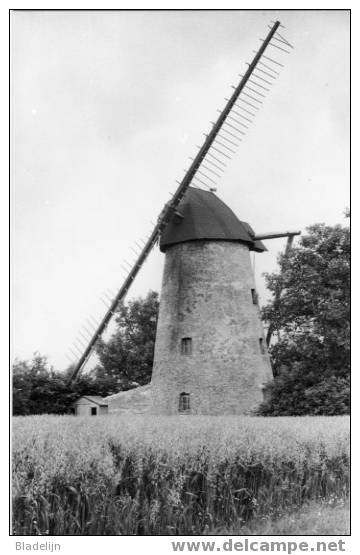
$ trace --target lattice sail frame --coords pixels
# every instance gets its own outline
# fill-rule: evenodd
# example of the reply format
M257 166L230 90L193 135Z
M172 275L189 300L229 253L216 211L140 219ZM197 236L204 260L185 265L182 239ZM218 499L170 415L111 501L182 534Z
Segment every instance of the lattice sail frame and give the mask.
M160 237L161 233L176 211L189 186L212 189L225 170L227 162L236 151L246 132L261 106L266 95L279 75L279 69L285 67L283 63L263 53L270 47L288 54L293 47L279 32L278 28L283 27L278 20L267 26L271 29L265 39L259 39L263 42L258 51L253 51L255 55L237 86L233 86L234 92L227 101L216 122L211 122L212 126L197 154L178 186L170 201L164 207L150 234L142 244L136 243L137 248L133 249L136 255L136 260L131 264L125 261L122 267L128 273L118 292L112 298L105 293L106 300L101 299L108 309L99 324L91 317L87 322L90 330L85 326L86 335L80 331L82 339L72 344L77 350L69 349L78 360L69 381L70 384L85 365L95 348L98 340L102 335L119 305L124 299L134 280L148 256Z

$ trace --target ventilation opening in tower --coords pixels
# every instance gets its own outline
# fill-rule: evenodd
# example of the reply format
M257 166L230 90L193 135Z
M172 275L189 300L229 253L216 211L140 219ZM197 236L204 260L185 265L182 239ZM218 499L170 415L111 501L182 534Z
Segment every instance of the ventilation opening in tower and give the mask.
M257 305L258 303L258 295L255 289L253 287L251 290L252 301L254 305Z
M192 353L192 338L186 337L181 339L181 354L184 355L191 355Z
M179 412L182 413L188 413L190 410L190 394L184 392L180 394L179 399Z
M259 338L259 342L260 352L261 354L265 354L266 351L265 350L264 342L263 338Z

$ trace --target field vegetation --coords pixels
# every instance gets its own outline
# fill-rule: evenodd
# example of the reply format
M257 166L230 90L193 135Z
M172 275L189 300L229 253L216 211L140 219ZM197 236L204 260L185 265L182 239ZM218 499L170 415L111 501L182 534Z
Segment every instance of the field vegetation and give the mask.
M349 422L347 416L321 417L116 417L108 416L93 418L43 415L13 418L13 533L27 535L144 535L189 535L222 533L226 530L251 530L252 523L274 521L314 503L344 506L349 490Z
M301 508L293 512L285 513L274 518L267 516L256 517L245 523L240 522L231 528L209 530L211 535L282 535L350 535L350 510L349 501L342 499L334 499L330 499L319 502L312 501L304 504Z

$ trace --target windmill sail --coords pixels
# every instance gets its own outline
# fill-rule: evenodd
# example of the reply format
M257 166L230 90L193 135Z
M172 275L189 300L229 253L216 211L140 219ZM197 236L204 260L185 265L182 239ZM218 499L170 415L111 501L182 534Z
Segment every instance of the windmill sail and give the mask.
M133 265L126 269L128 274L124 282L108 307L104 316L93 332L86 347L81 355L69 380L70 384L86 363L95 348L97 341L102 335L120 303L124 299L134 280L165 227L175 213L189 186L212 188L225 169L227 160L235 153L235 149L241 141L260 107L267 92L279 74L278 69L284 65L271 57L264 55L265 50L271 46L289 53L290 43L279 34L278 29L281 25L277 20L270 28L269 32L265 39L260 39L262 43L245 73L240 75L241 79L225 106L210 131L205 137L204 142L169 202L164 207L149 237L141 248Z

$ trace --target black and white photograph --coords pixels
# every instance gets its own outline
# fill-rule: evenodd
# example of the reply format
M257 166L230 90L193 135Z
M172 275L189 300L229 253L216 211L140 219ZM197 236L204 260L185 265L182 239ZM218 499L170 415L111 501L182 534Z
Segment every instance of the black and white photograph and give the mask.
M61 536L167 536L165 554L180 551L277 551L274 537L291 536L286 551L345 551L350 520L350 9L15 9L9 11L10 36L11 432L11 533L17 550L60 551ZM296 544L296 536L305 537L306 550Z

